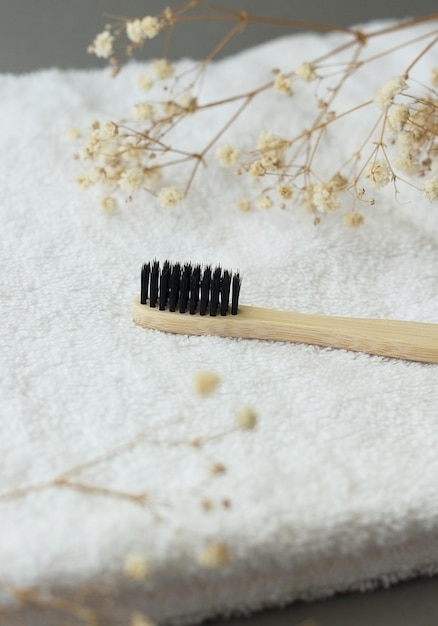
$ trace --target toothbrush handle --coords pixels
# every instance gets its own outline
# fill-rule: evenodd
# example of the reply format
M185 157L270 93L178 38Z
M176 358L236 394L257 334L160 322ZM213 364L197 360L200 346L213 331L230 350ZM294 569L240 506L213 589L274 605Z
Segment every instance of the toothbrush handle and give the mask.
M136 323L146 327L173 333L196 335L215 335L231 337L311 344L326 347L350 350L388 357L431 363L438 363L438 324L392 320L338 317L278 311L256 307L240 305L237 315L215 316L216 317L182 314L163 311L142 305L137 297L133 305L133 318Z
M239 336L255 336L259 338L312 344L320 346L350 350L388 357L431 363L438 363L438 324L394 320L339 317L276 311L254 307L239 307L239 316L242 312L241 321L242 326L246 321L246 327Z

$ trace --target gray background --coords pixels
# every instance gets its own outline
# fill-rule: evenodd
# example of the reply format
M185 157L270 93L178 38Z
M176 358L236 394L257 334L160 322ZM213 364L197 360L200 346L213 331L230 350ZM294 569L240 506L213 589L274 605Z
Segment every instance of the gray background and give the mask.
M158 13L167 3L157 0L0 0L0 72L27 72L55 66L63 68L81 68L106 65L86 52L86 48L105 23L104 13L132 17ZM362 594L343 594L331 599L312 603L298 603L286 609L261 613L249 619L232 620L228 626L265 626L273 624L280 626L294 626L310 617L320 626L438 626L438 577L429 579L421 579L401 584L394 588ZM369 0L365 2L316 0L295 3L284 0L218 0L223 6L245 10L252 14L265 15L344 26L360 23L376 18L413 16L431 13L438 8L433 0L419 0L415 2L388 0ZM222 25L205 23L192 37L189 26L175 33L170 50L171 58L186 56L200 58L210 50L212 43L226 32ZM247 31L235 38L226 50L227 54L271 38L285 34L291 30L252 24ZM152 41L147 53L152 57L161 56L163 50L161 41ZM213 621L210 626L221 626L225 622Z
M105 65L105 62L87 54L86 49L96 34L102 30L105 22L104 13L132 17L158 13L171 2L160 0L0 0L0 72L25 72L44 67L78 68ZM428 14L438 9L434 0L417 0L413 2L402 0L364 0L360 2L350 0L305 0L298 2L283 0L217 0L218 4L257 15L265 15L344 26L360 23L374 18L403 17ZM190 35L190 26L175 31L169 55L175 58L182 56L199 57L211 50L212 41L217 41L221 33L225 34L227 26L211 23L196 29L195 37ZM233 40L227 48L228 54L247 46L288 33L290 29L254 24ZM148 41L148 53L152 56L160 56L163 51L163 41ZM179 0L173 0L176 7Z

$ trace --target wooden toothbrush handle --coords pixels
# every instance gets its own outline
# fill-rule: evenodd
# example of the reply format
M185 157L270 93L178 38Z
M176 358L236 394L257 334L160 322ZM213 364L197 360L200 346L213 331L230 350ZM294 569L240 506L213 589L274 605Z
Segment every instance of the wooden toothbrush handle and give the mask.
M309 314L275 311L263 308L240 306L238 315L242 328L241 336L312 344L320 346L350 350L388 357L431 363L438 363L438 324L393 320L324 316Z
M262 308L240 305L237 315L215 316L206 316L182 314L141 305L137 296L133 304L133 319L138 325L167 332L192 335L215 335L230 337L301 343L356 351L388 357L431 363L438 363L438 324L402 321L359 318L336 317L278 311Z

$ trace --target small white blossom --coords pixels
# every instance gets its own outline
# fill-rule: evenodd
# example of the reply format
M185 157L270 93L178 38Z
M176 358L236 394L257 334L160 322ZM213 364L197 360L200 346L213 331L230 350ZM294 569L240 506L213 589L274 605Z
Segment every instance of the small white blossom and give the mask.
M142 75L138 78L137 83L138 89L145 92L150 90L153 85L153 81L151 77L148 75Z
M126 23L126 33L129 40L134 43L138 44L142 42L145 37L142 26L142 23L140 19L135 19Z
M117 208L117 203L116 199L110 196L105 196L100 199L100 200L99 204L100 208L104 213L108 213L109 214L114 212Z
M246 212L250 210L250 202L248 198L244 197L243 197L239 199L238 203L238 207L242 212Z
M257 147L261 154L260 161L264 168L268 170L277 168L283 164L287 145L287 141L283 138L274 134L270 131L263 131L259 136L257 144Z
M249 406L246 406L240 410L236 415L236 422L239 427L244 430L250 430L254 429L257 424L257 415L253 408Z
M258 198L256 203L259 208L263 208L268 209L272 207L273 206L273 202L270 196L265 193L264 193Z
M408 87L406 80L401 76L395 76L387 81L377 92L375 96L374 101L381 109L386 109L393 101L395 96L399 94Z
M118 127L114 122L110 121L109 122L105 122L101 127L100 132L102 138L105 139L110 139L118 135Z
M177 104L183 112L192 113L196 111L198 105L197 98L193 96L189 91L180 95L177 99Z
M378 160L371 164L366 174L366 178L370 181L371 185L376 188L381 188L385 186L389 183L392 178L392 173L390 167L386 161Z
M76 141L81 137L81 133L78 127L70 127L67 131L67 139L72 142Z
M317 76L311 64L307 62L304 62L295 69L295 73L297 77L306 82L311 82L317 79Z
M392 131L396 132L402 130L408 120L409 116L409 106L402 104L394 104L389 108L388 113L387 119L390 127Z
M158 59L152 63L152 69L157 78L162 79L172 76L174 72L174 68L172 64L166 59Z
M277 92L283 94L291 94L291 79L287 76L281 72L278 72L275 77L274 82L274 87Z
M153 117L154 111L154 106L148 103L139 103L133 106L132 112L133 118L138 121L144 121L149 120Z
M438 179L435 175L434 177L426 181L423 186L423 195L431 201L438 199Z
M108 58L112 55L113 51L114 38L108 30L105 30L97 35L94 39L92 49L97 57L104 58Z
M157 198L158 204L163 207L172 207L180 203L183 198L183 194L175 187L163 187L159 192Z
M350 227L355 228L359 226L363 223L364 219L362 215L352 210L343 216L343 220L346 225Z
M281 184L277 186L277 192L278 196L284 200L287 200L291 198L293 194L292 189L289 185Z
M223 144L217 148L216 152L216 156L219 162L222 167L229 167L233 166L236 162L238 157L238 152L235 147L229 144Z
M249 167L249 171L253 177L257 178L258 177L264 176L266 174L266 170L261 161L257 160L252 162Z
M139 189L143 186L144 182L144 176L142 168L131 168L122 172L119 181L119 187L123 190L130 191Z
M158 34L160 30L160 25L159 20L155 17L149 16L145 16L141 21L141 27L144 37L150 39L154 38Z
M80 188L85 189L89 188L93 183L87 173L85 173L76 176L75 181L79 186Z
M105 182L107 177L106 171L105 168L99 167L95 167L90 170L89 175L90 180L93 185L96 184L101 184Z
M330 213L334 211L338 208L339 204L337 200L335 191L334 191L333 187L326 183L318 183L313 186L312 193L312 203L316 210L323 213Z

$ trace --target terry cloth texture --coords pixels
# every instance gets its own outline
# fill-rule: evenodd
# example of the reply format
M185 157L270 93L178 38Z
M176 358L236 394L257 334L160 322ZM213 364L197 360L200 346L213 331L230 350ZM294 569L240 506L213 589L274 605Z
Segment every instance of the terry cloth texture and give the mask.
M131 301L139 290L140 264L153 258L222 264L243 274L241 303L302 312L438 322L438 216L436 207L414 190L404 189L406 203L396 203L392 187L384 190L379 206L366 208L364 225L356 230L344 227L340 216L350 208L349 200L316 228L301 206L242 212L236 208L239 196L255 193L253 186L221 169L213 155L199 172L187 201L172 209L160 208L152 197L141 192L111 216L98 211L94 191L83 192L73 181L83 166L71 157L76 148L65 140L67 128L122 117L143 97L136 89L136 77L148 67L132 63L113 81L107 71L43 71L23 76L1 76L1 297L0 580L3 586L32 587L37 596L65 598L106 611L106 625L127 624L134 611L147 614L161 624L192 623L214 615L257 609L400 580L438 570L438 367L310 346L208 337L173 336L137 327L131 320ZM286 70L331 49L341 36L298 35L277 40L212 65L199 95L204 101L241 92L272 78L273 66ZM295 83L293 98L280 94L262 95L222 140L250 148L263 130L289 135L306 121L314 86ZM335 102L339 112L373 96L379 86L410 63L416 46L366 68L347 82ZM215 109L178 127L178 141L196 149L228 119L229 110ZM326 158L327 172L357 145L375 109L330 138L332 149ZM204 370L215 371L221 382L216 391L204 399L193 390L193 376ZM128 555L147 560L148 579L137 581L123 572ZM258 415L258 425L250 432L235 428L235 414L249 404ZM208 569L198 560L213 543L226 564ZM415 75L424 80L434 61L424 58ZM176 169L162 183L182 185L182 175ZM366 55L376 54L382 41L370 40ZM389 47L407 36L400 32L384 42ZM275 118L271 113L273 97L278 99ZM177 70L190 65L182 59Z

